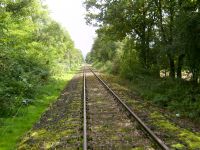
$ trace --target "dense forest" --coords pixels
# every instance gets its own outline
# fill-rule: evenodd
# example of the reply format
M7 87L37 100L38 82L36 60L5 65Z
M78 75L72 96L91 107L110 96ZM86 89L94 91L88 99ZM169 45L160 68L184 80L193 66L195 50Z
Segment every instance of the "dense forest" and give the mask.
M84 4L87 11L86 17L87 23L98 27L97 34L92 50L87 56L86 61L114 74L118 74L127 79L130 80L143 97L161 106L166 107L176 112L191 118L200 120L200 90L199 86L200 66L200 0L113 0L85 0Z
M0 117L11 116L16 113L18 107L24 102L30 101L34 102L34 98L38 87L45 85L52 76L53 76L74 68L82 62L83 58L81 52L73 46L74 44L67 31L56 22L49 17L48 10L46 6L42 4L42 1L36 0L1 0L0 3L0 70Z

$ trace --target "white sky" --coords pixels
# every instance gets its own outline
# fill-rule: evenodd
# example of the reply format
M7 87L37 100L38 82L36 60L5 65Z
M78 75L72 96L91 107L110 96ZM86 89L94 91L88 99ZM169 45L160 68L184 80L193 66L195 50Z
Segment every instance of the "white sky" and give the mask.
M86 25L84 17L85 11L85 9L82 4L83 0L45 0L49 8L51 17L58 22L61 23L62 26L66 28L75 44L75 47L81 50L84 56L90 51L95 37L95 28L91 26Z

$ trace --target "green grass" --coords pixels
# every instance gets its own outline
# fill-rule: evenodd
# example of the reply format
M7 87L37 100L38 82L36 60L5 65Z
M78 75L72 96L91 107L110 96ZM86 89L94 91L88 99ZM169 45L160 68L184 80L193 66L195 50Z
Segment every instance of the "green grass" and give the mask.
M135 91L136 91L146 100L148 100L161 107L163 107L173 111L173 112L192 119L199 122L200 120L198 116L199 116L200 112L200 104L199 100L200 96L200 91L199 93L200 86L193 86L190 82L181 80L173 80L169 78L164 79L156 78L151 76L145 75L139 75L132 79L131 84L131 88Z
M55 101L64 87L73 76L76 72L77 71L71 71L59 76L55 76L51 78L49 82L45 85L37 89L38 92L33 104L28 106L25 106L21 108L18 114L15 118L0 118L1 119L0 126L0 150L11 150L16 149L16 147L17 143L24 134L29 130L30 130L34 123L39 119L41 115L48 107L51 103Z
M102 62L96 62L92 65L100 71L103 72L112 73L113 64L109 61L108 61L104 63Z
M144 71L143 72L135 70L136 71L131 74L131 79L125 76L129 73L126 73L126 75L117 74L120 76L119 83L123 85L124 83L128 83L128 87L134 91L135 91L144 99L152 102L158 106L161 107L169 109L171 111L176 114L180 114L181 117L186 117L190 118L195 121L200 122L200 117L199 119L200 111L200 85L193 85L191 82L178 79L164 78L160 78L153 75L150 72ZM100 71L106 73L113 73L112 68L110 63L109 63L96 62L92 65Z
M173 80L169 78L162 79L151 75L152 74L144 74L140 73L136 74L133 74L134 76L131 81L120 76L108 75L103 76L107 77L107 81L115 83L115 88L118 84L129 89L135 93L140 95L143 99L160 107L163 107L171 111L171 116L176 117L176 114L180 114L180 117L185 117L190 118L198 123L200 120L199 116L200 112L200 100L199 102L200 94L200 86L193 86L190 82L176 79ZM185 129L178 126L171 121L167 119L164 115L157 111L150 113L149 119L150 117L154 126L163 130L170 135L175 135L178 142L172 143L171 147L175 149L188 149L195 150L199 149L200 141L200 136L199 132L192 132L188 129ZM105 70L101 70L102 63L97 63L93 66L101 69L97 68L105 73L109 73ZM135 109L140 107L138 105L132 104ZM105 66L102 68L106 68ZM145 107L146 109L146 104Z
M185 145L191 150L197 150L199 148L200 142L200 134L196 132L197 133L186 130L188 129L183 129L177 126L171 122L168 121L170 120L165 119L165 117L159 113L157 112L152 112L150 116L154 121L153 123L154 125L167 131L167 133L174 134L176 134L178 139L180 139L180 141L184 142ZM185 149L185 146L180 143L176 143L170 146L174 147L172 148L181 149Z

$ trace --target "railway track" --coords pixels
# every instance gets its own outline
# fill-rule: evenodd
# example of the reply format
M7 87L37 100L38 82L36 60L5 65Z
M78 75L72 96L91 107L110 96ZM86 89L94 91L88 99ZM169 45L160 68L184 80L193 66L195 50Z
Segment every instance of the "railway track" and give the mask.
M85 67L83 73L83 81L82 78L82 71L77 74L70 82L62 92L57 101L51 105L47 111L42 115L40 119L26 135L22 138L17 147L18 150L37 149L58 149L62 150L81 149L88 150L86 149L97 150L101 149L110 150L108 149L117 150L139 149L144 150L157 150L161 149L165 150L169 149L140 119L105 83L95 72L87 67Z
M170 150L169 149L162 140L157 137L144 123L123 101L119 98L115 92L110 89L104 81L90 68L84 67L83 76L83 150L92 149L128 149L137 148L149 150L156 149Z

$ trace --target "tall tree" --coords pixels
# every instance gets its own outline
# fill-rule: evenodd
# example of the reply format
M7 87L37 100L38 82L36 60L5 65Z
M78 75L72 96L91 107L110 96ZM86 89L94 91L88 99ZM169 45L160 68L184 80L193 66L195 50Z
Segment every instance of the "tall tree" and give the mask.
M48 80L50 76L62 71L69 64L69 60L65 56L67 51L72 55L71 67L82 61L82 56L79 50L75 48L72 40L67 31L66 31L56 22L50 19L47 9L41 5L40 0L0 0L0 51L1 49L0 58L0 116L3 116L11 114L15 112L15 108L26 98L33 98L37 88L36 87L43 84Z

